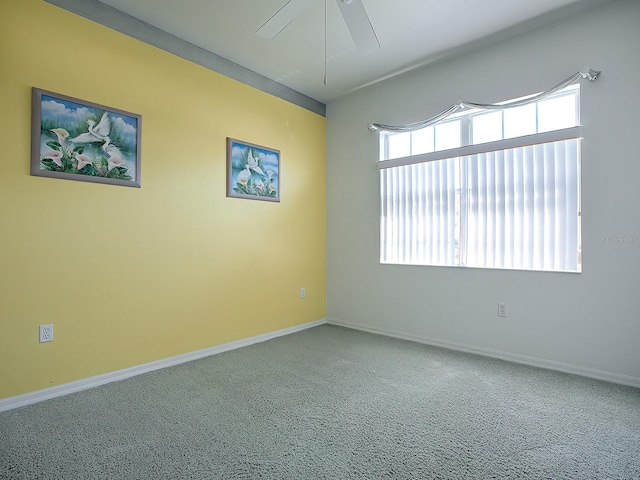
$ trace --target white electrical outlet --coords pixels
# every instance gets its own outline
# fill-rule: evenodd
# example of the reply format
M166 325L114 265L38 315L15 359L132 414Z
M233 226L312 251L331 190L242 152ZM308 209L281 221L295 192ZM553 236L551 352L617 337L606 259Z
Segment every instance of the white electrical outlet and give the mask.
M498 303L498 316L503 317L507 317L507 304L503 303Z
M300 298L303 299L306 297L306 289L304 288L300 288Z
M40 325L39 328L39 342L41 343L52 342L53 340L53 324L50 324L46 325Z

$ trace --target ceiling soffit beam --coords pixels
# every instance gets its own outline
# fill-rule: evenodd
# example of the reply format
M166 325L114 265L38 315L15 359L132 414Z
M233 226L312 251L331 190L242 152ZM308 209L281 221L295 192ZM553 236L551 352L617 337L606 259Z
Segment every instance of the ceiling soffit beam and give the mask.
M326 105L316 100L242 66L181 39L156 27L120 11L97 0L45 0L46 2L64 9L131 37L161 49L264 92L270 94L322 116L326 116Z

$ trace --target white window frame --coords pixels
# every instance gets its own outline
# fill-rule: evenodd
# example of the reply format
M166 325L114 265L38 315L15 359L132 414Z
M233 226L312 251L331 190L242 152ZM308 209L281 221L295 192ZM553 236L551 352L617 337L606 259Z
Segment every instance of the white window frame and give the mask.
M583 138L583 129L580 123L580 92L579 83L569 86L542 100L535 102L536 108L536 132L540 129L539 120L539 103L569 95L573 95L575 102L575 126L517 137L499 140L485 143L471 144L472 132L472 120L475 116L490 113L485 110L466 110L451 116L433 125L435 136L435 127L449 122L460 121L460 147L450 149L410 155L405 157L389 159L389 137L396 135L405 135L413 132L381 132L379 136L380 142L380 160L378 164L378 169L383 169L468 156L535 145L546 144L566 140ZM581 175L580 143L578 139L577 168L577 235L576 256L577 265L575 269L498 267L490 265L471 266L462 264L418 263L410 261L383 261L383 234L381 230L380 242L381 263L386 263L416 265L431 265L473 268L505 268L511 270L538 270L554 272L581 272L582 266L581 249L581 193L580 189ZM468 227L465 208L461 208L460 217L461 227L464 231ZM502 137L505 129L504 117L505 109L492 111L502 113ZM461 237L459 248L461 252L466 248ZM383 211L381 209L381 229ZM510 100L502 103L508 103L514 100ZM410 143L410 152L412 147Z

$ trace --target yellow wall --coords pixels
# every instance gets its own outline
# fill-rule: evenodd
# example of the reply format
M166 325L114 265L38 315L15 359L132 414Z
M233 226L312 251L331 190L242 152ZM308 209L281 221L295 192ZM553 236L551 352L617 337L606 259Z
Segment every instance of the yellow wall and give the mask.
M319 319L325 317L325 118L38 0L0 0L0 143L2 150L0 169L0 399ZM29 176L31 96L33 86L142 115L142 189ZM225 198L226 141L227 136L281 150L282 183L280 203ZM54 323L55 342L38 344L38 324ZM299 300L299 287L307 288L307 299Z

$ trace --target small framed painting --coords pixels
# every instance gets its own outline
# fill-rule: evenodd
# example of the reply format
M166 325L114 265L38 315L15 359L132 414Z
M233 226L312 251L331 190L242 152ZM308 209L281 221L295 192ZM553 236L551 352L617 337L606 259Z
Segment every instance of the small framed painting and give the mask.
M227 197L232 197L280 202L280 151L254 144L230 138L227 138Z
M32 89L32 120L31 175L135 187L141 187L140 173L141 165L141 116L136 114L36 88Z

